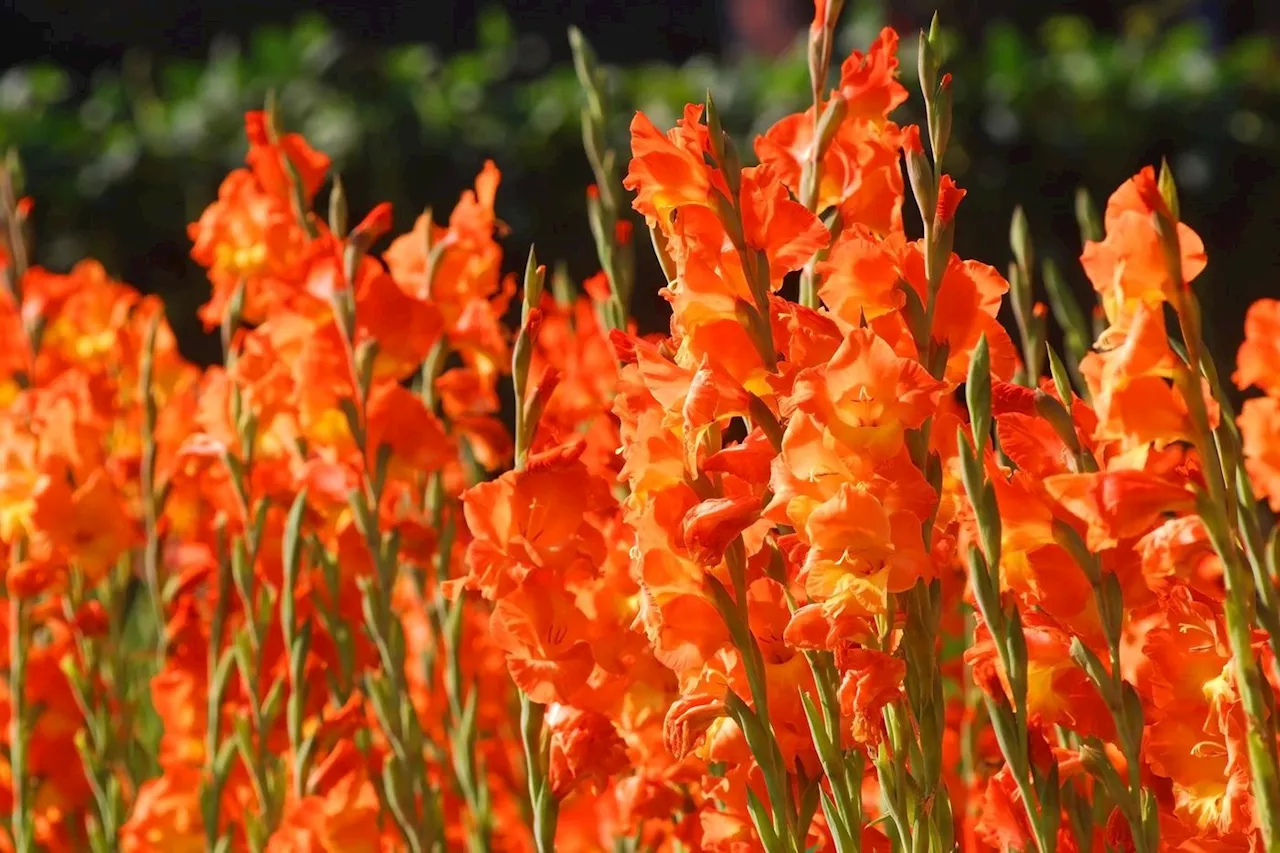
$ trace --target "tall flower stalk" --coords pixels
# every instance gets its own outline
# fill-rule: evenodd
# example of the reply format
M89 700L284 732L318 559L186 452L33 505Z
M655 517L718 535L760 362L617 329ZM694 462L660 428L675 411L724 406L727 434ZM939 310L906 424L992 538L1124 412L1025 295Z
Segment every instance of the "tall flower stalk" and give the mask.
M530 393L529 382L533 352L542 315L540 306L545 282L546 268L538 264L535 251L531 248L524 276L520 327L512 353L512 379L515 397L514 456L516 471L523 471L528 462L532 442L537 429L539 397ZM554 850L559 807L559 801L551 789L549 777L549 737L544 725L546 708L521 690L520 697L520 730L531 814L531 827L535 848L541 853Z
M10 828L15 853L26 853L32 849L32 820L28 799L29 785L26 771L29 713L25 703L28 644L31 640L26 603L12 579L25 560L27 545L23 537L11 544L7 577L9 666L8 686L11 703L9 733L9 761L13 801ZM0 217L3 221L3 239L8 261L4 269L4 285L11 303L20 311L23 304L23 281L28 268L29 249L25 223L26 215L19 205L21 173L16 151L9 151L0 170ZM19 327L23 335L22 349L27 366L16 378L24 387L30 379L26 372L34 362L34 341L24 321Z
M941 594L939 582L919 580L910 591L898 597L897 606L907 617L902 641L907 663L907 702L892 704L884 710L894 756L883 747L875 760L901 843L909 850L946 850L952 848L954 829L948 798L937 796L941 783L944 718L943 685L938 659ZM936 379L943 376L950 352L933 337L937 300L954 242L955 208L963 194L941 170L952 130L951 75L942 75L938 21L936 17L929 31L920 34L918 53L919 76L925 107L929 152L927 156L918 136L904 145L908 177L923 224L924 297L922 301L908 288L902 288L915 317L912 331L921 363ZM931 423L928 419L907 441L912 461L939 494L942 475L940 458L929 450ZM931 547L934 534L934 518L928 518L921 529L926 548ZM885 619L886 633L893 623ZM910 756L909 766L901 756Z
M1214 547L1223 563L1226 597L1223 604L1230 647L1237 670L1236 678L1244 707L1248 731L1246 740L1256 806L1255 811L1264 845L1270 848L1280 837L1280 759L1276 746L1275 700L1253 648L1252 631L1258 627L1256 612L1258 591L1244 552L1237 487L1238 462L1243 456L1242 449L1234 444L1234 432L1228 425L1215 430L1211 424L1202 388L1206 378L1216 373L1205 354L1201 331L1202 314L1196 295L1184 278L1179 233L1179 203L1173 177L1166 164L1159 175L1160 201L1152 215L1161 243L1186 359L1174 379L1186 401L1194 431L1194 444L1204 467L1205 490L1198 497L1197 506Z

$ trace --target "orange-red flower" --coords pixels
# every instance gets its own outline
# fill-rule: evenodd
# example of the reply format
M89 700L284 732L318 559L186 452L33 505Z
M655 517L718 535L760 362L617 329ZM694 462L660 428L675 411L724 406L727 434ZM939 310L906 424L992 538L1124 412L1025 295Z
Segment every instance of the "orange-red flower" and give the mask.
M307 787L312 793L287 807L281 821L281 825L268 842L267 850L280 853L337 853L342 850L357 853L377 853L384 848L378 824L380 805L376 792L368 777L364 759L349 740L343 740L311 773Z
M1148 166L1120 187L1109 199L1104 215L1105 240L1086 244L1081 262L1100 299L1108 319L1114 324L1139 301L1153 305L1176 298L1177 292L1196 278L1206 265L1204 246L1197 234L1184 224L1176 223L1176 240L1179 251L1182 281L1172 281L1161 237L1154 220L1155 211L1163 206L1153 168Z
M200 773L196 768L181 767L168 770L158 778L146 782L139 791L130 818L121 829L121 849L133 853L162 849L185 853L197 853L205 849L206 841L199 801Z
M877 459L890 459L902 449L904 430L917 428L933 412L945 387L931 376L918 361L897 356L886 342L867 329L859 329L850 333L826 366L803 371L796 379L794 401L800 411L813 416L833 437L851 451L866 453Z

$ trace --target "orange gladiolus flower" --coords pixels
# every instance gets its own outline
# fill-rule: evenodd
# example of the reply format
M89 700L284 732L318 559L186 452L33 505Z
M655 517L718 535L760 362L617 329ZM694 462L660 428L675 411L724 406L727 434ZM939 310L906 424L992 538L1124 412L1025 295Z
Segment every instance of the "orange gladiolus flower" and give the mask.
M1172 283L1160 236L1152 217L1157 208L1162 205L1153 167L1146 167L1123 185L1109 199L1104 215L1105 239L1100 242L1088 242L1080 260L1100 297L1107 317L1113 324L1138 301L1153 305L1170 300L1178 290L1195 279L1206 266L1204 247L1199 237L1186 225L1177 222L1176 227L1183 281Z
M594 666L594 658L587 640L586 619L567 592L555 586L551 577L545 574L532 574L520 587L498 599L493 609L490 628L496 644L506 652L513 681L534 701L545 704L558 701L572 701L574 692L584 685Z
M186 767L168 769L163 775L144 784L139 792L130 817L121 830L121 849L130 853L141 853L158 849L171 850L177 853L197 853L205 849L206 841L199 803L200 773L197 769Z
M1070 636L1051 621L1030 612L1024 618L1024 632L1027 644L1027 708L1030 725L1047 729L1059 725L1085 736L1094 735L1110 737L1114 728L1110 714L1093 684L1070 656ZM981 626L974 645L965 651L965 661L974 667L975 681L988 691L1002 689L1009 695L1008 675L999 662L994 644L985 626Z
M35 492L32 522L48 540L60 559L75 566L93 582L103 578L119 557L135 544L138 538L135 519L128 514L121 491L114 485L102 470L93 473L88 480L73 490L62 474L46 475Z
M363 758L350 741L343 740L326 759L312 771L307 787L312 794L293 803L286 809L281 825L268 842L267 850L273 853L337 853L344 851L355 853L376 853L384 848L378 824L380 806L376 792L368 778Z
M854 50L843 62L840 69L839 93L851 106L851 111L855 116L884 117L908 99L908 92L897 80L899 63L897 55L899 35L891 28L883 28L865 54Z
M481 484L467 491L463 497L464 511L468 527L474 537L466 551L471 583L489 598L500 598L521 582L536 568L544 567L562 573L569 570L581 557L579 533L586 533L584 515L604 501L598 481L593 480L579 460L572 459L522 472L509 472L496 480Z
M304 202L310 202L319 188L330 165L330 160L326 155L313 149L299 133L286 133L276 136L269 126L272 117L262 111L252 111L245 114L245 127L250 147L246 159L259 182L268 193L285 199L294 188L286 167L292 167L300 184L295 189L302 194Z
M671 212L687 205L707 205L712 186L728 197L728 189L703 161L703 153L708 150L706 129L700 122L702 111L700 106L688 105L676 127L666 135L657 129L649 118L638 111L631 124L632 159L623 186L638 193L633 206L650 221L669 225Z
M842 662L845 668L839 694L843 713L852 719L852 735L855 741L873 747L879 744L884 734L881 714L883 707L898 698L902 692L902 681L906 674L906 661L874 650L860 649L844 655Z
M602 714L575 709L562 705L554 705L549 709L547 722L550 732L550 755L548 770L551 787L556 796L563 797L576 788L599 784L628 766L629 761L624 744L609 719Z
M1254 398L1245 402L1238 421L1243 443L1246 469L1255 490L1262 497L1267 498L1273 511L1280 511L1280 398Z
M889 345L868 329L851 332L825 367L804 371L796 379L794 399L798 409L815 417L832 436L855 452L865 452L878 459L888 459L901 451L903 430L918 428L936 406L945 386L930 376L919 362L897 356Z
M833 246L827 257L816 266L822 278L820 293L823 302L833 313L850 326L858 326L862 320L873 321L902 309L907 300L899 285L902 280L897 256L890 246L868 231L855 226Z
M508 334L500 322L514 290L514 283L501 275L502 250L494 237L506 228L496 217L494 207L501 173L492 162L486 162L472 189L464 192L452 213L447 227L437 226L426 214L418 218L412 231L395 239L383 256L390 273L406 294L422 303L428 300L440 314L448 341L487 385L509 364Z
M1260 299L1251 305L1246 316L1244 333L1245 337L1237 355L1237 368L1232 377L1236 386L1242 390L1254 385L1273 397L1280 395L1280 300Z
M1160 624L1146 634L1143 651L1150 665L1146 675L1150 697L1147 754L1154 773L1172 780L1175 813L1196 829L1224 839L1251 830L1251 799L1243 742L1244 726L1222 619L1185 587L1175 587L1166 599Z
M1104 473L1060 474L1049 478L1043 483L1049 495L1065 509L1086 523L1088 527L1087 540L1090 548L1097 550L1115 546L1120 539L1138 536L1150 529L1163 513L1187 511L1195 506L1194 494L1184 485L1158 475L1137 471L1118 470Z

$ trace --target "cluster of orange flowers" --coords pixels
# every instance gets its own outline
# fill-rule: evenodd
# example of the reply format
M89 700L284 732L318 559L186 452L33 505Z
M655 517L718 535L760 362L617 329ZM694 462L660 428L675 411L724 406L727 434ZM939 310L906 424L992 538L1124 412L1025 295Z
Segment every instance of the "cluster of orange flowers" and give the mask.
M1146 168L1113 194L1100 221L1083 206L1083 269L1099 298L1098 325L1047 279L1068 346L1064 357L1045 345L1048 308L1033 297L1034 261L1024 222L1015 218L1010 276L951 251L963 191L941 169L951 130L950 91L933 32L919 41L926 125L899 127L889 117L906 99L892 30L842 62L834 89L827 85L839 1L820 2L809 37L814 103L754 141L758 165L746 167L709 99L665 133L637 114L626 178L588 194L603 271L576 290L530 258L522 280L503 274L498 169L488 164L442 226L429 213L379 251L393 218L384 204L350 228L340 183L323 218L312 210L331 163L267 111L247 115L248 167L234 171L189 234L213 289L199 316L222 335L225 363L202 370L182 359L160 306L86 260L64 276L30 265L16 169L0 185L0 543L5 583L0 799L4 850L147 851L820 850L1256 850L1280 845L1278 538L1268 532L1254 493L1280 510L1280 301L1252 308L1233 381L1264 390L1235 419L1202 339L1193 281L1207 263L1202 242L1180 219L1170 174ZM639 335L626 319L633 227L616 206L624 186L651 235L672 314L669 334ZM603 181L614 157L588 129L588 151ZM924 235L906 236L908 186ZM1008 295L1018 334L996 321Z

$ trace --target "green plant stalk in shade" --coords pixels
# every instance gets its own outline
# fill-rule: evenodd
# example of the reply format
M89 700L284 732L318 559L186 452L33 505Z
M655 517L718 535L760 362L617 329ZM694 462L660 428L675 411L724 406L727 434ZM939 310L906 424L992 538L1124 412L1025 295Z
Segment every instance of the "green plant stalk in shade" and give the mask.
M972 425L972 438L960 427L957 438L962 462L962 479L977 521L980 546L970 545L968 557L970 582L976 604L995 646L1000 667L1006 675L1010 694L984 692L985 704L1002 753L1019 792L1039 853L1054 853L1057 847L1061 789L1056 762L1046 771L1031 763L1028 724L1028 657L1020 610L1015 603L1005 604L1001 598L1001 520L993 486L987 477L984 457L992 431L990 359L985 335L974 351L966 384L966 397Z
M1206 371L1202 348L1199 305L1194 293L1184 280L1181 262L1181 248L1176 229L1179 205L1172 174L1164 163L1158 181L1167 208L1152 214L1162 241L1172 298L1186 356L1174 379L1187 405L1194 432L1194 443L1203 465L1207 491L1198 497L1198 509L1210 539L1223 564L1226 593L1224 611L1230 648L1237 668L1237 680L1247 724L1246 743L1252 777L1255 812L1265 850L1280 849L1280 760L1277 755L1275 720L1266 692L1270 689L1261 672L1252 647L1252 632L1256 624L1256 590L1252 573L1246 568L1241 550L1240 508L1235 483L1239 466L1225 463L1223 458L1241 459L1240 448L1218 443L1219 436L1230 437L1230 430L1218 435L1212 430L1202 391L1202 377Z
M531 829L536 850L540 853L550 853L554 850L559 808L559 802L551 788L548 773L550 740L545 728L545 708L520 690L520 727L529 797ZM541 300L545 284L546 269L538 264L535 252L531 247L524 275L521 325L513 348L512 374L515 402L514 454L516 470L524 470L536 430L539 411L528 391L528 386L537 326L531 319Z

